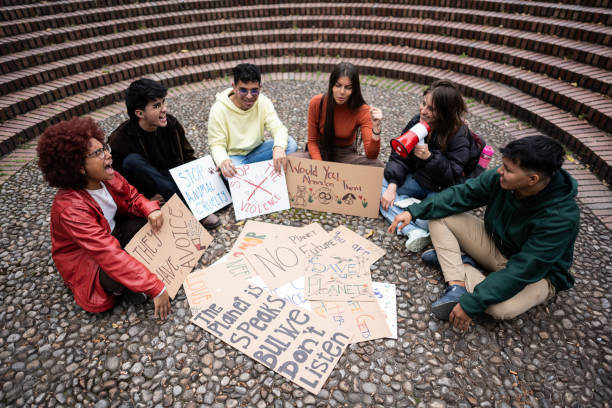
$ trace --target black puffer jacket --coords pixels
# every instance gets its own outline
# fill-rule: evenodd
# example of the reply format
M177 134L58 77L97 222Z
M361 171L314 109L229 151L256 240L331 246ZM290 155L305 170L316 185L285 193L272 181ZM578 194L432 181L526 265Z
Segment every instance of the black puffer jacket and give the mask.
M463 183L467 179L464 173L465 167L469 168L474 165L474 160L478 160L479 153L478 148L472 137L468 127L463 125L455 135L448 140L446 152L441 152L435 129L426 139L431 155L427 160L421 160L415 157L413 151L404 159L393 150L384 171L384 176L387 181L402 186L408 174L414 174L415 178L422 187L433 192L438 192L450 186ZM420 115L416 114L408 123L402 132L406 132L420 120Z

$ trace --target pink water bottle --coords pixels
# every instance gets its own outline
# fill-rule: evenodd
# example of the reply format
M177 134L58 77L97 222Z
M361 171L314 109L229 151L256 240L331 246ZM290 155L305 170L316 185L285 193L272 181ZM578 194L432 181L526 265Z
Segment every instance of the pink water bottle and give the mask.
M486 145L483 149L481 153L478 165L484 169L486 169L488 166L491 160L494 153L494 149L489 145Z

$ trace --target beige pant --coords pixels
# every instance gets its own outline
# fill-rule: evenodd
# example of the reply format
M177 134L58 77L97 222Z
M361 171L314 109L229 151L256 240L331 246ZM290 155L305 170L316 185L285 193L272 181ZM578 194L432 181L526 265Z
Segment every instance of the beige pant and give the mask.
M463 265L461 258L461 249L469 255L488 272L496 271L504 268L508 260L499 252L492 239L486 232L483 221L473 215L464 213L429 221L429 228L433 244L446 282L455 280L465 282L467 291L472 293L475 287L487 277L478 270L470 265ZM513 297L497 304L491 305L484 311L496 319L511 319L533 307L546 301L555 295L555 289L549 279L544 279L528 285Z

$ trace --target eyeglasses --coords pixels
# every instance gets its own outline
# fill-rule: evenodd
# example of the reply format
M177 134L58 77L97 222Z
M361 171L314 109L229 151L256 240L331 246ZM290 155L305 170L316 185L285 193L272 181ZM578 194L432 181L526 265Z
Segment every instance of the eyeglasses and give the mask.
M246 89L248 88L239 88L239 90L238 91L241 96L246 96L250 93L254 97L259 95L260 89L258 88Z
M111 151L110 147L108 144L104 144L103 147L99 148L92 152L87 154L85 157L88 158L93 157L97 157L101 159L105 159L105 154L106 152L110 153Z

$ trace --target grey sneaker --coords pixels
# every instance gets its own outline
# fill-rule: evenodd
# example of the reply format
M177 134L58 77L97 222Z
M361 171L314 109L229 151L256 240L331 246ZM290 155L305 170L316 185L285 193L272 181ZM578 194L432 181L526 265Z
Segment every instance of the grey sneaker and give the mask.
M418 252L422 251L425 247L431 243L430 233L422 229L418 228L409 232L408 239L405 244L407 249L412 252Z

